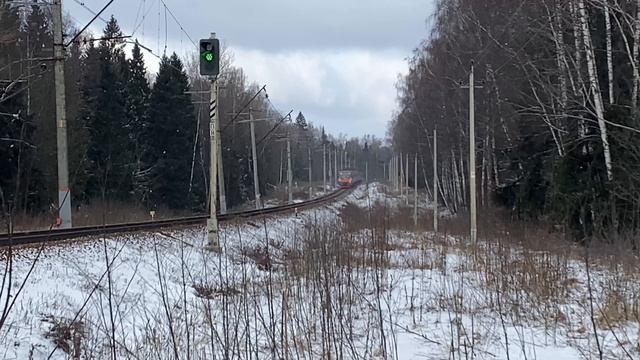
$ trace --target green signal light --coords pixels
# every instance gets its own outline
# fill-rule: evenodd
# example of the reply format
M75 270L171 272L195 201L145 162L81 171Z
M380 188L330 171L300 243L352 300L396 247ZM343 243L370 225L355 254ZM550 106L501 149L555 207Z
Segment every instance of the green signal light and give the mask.
M214 56L212 52L211 52L208 51L203 54L204 58L207 62L212 62L214 60Z

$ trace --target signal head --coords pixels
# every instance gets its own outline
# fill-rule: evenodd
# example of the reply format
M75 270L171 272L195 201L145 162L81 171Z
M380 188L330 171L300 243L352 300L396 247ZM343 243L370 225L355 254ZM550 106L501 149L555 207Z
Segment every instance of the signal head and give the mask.
M215 76L219 74L220 43L218 39L200 39L200 74L206 76Z

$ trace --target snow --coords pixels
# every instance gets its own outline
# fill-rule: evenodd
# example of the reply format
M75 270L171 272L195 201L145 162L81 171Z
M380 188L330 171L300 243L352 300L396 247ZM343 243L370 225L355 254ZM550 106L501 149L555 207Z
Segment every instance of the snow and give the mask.
M563 266L553 267L557 281L574 281L563 297L535 293L546 289L532 286L545 280L518 270L508 282L495 286L502 272L490 261L498 250L488 245L478 250L485 267L473 259L463 239L401 229L389 229L385 251L375 251L377 235L365 228L349 235L341 231L340 209L348 202L365 209L379 202L393 208L403 207L404 199L386 192L382 184L375 183L357 188L349 196L333 204L284 216L224 224L220 234L223 254L207 251L205 228L194 228L76 241L40 249L17 249L12 264L14 277L10 299L16 301L0 331L0 359L60 359L72 358L73 348L80 347L84 358L110 358L114 329L117 358L175 358L175 348L180 356L198 359L224 358L225 351L230 358L303 359L335 358L356 359L436 359L596 359L597 349L590 319L585 266L578 258L566 259ZM638 322L622 321L610 327L599 325L598 337L606 359L624 358L624 350L638 357ZM591 272L595 308L603 308L612 282L625 284L629 294L636 294L640 283L603 267L594 267ZM563 260L541 252L535 254L513 246L506 258L514 269L525 269L526 259ZM72 330L56 350L55 338L50 335L55 324L70 323L74 318L82 323L74 346ZM15 296L35 257L39 257L20 295ZM427 212L430 205L421 201L420 212ZM5 304L6 290L0 296L0 304Z

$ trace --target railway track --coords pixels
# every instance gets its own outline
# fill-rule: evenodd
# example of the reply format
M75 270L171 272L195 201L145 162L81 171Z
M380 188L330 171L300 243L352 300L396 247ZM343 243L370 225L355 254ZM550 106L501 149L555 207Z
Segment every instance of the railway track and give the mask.
M26 245L47 242L53 242L90 236L155 230L170 227L178 226L205 225L208 215L199 215L188 217L131 223L76 227L69 229L58 229L17 232L11 234L0 234L0 247ZM296 210L305 209L325 204L336 200L349 193L352 189L339 189L329 194L303 202L261 209L223 214L218 214L218 221L223 222L239 219L246 219L285 213Z

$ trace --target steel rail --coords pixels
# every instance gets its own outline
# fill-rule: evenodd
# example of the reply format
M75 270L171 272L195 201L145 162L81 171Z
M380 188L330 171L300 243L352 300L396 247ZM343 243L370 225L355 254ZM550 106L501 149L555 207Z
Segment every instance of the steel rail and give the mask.
M34 244L39 244L45 242L53 242L91 236L154 230L170 227L205 224L209 215L195 215L197 216L150 221L77 227L66 229L37 230L31 231L15 232L11 234L0 234L0 248L3 247ZM321 197L301 202L260 209L228 213L218 215L218 221L225 222L240 219L247 219L284 213L298 209L306 209L333 201L350 192L353 189L340 189Z

